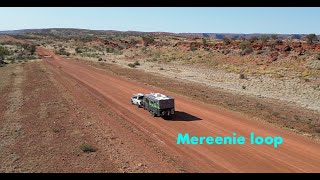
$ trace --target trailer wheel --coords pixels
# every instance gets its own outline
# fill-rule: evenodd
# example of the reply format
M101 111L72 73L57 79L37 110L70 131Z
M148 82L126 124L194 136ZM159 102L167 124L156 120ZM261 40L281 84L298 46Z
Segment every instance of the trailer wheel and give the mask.
M152 111L150 111L151 116L155 117L157 115Z

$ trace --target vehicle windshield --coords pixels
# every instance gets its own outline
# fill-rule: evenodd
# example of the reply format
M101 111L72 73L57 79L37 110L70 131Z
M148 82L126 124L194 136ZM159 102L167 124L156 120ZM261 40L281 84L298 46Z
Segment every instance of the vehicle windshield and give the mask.
M142 100L144 96L139 96L138 99L141 100Z

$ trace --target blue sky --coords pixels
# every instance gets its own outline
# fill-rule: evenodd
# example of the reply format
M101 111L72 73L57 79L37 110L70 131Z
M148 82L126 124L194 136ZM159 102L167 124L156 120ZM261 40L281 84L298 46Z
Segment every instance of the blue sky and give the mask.
M125 31L129 30L142 31L157 31L183 33L187 32L204 33L202 32L213 33L274 33L278 34L311 33L320 34L320 25L319 21L320 13L320 8L242 8L238 7L232 8L197 7L191 8L164 7L162 8L118 8L114 7L96 8L47 8L0 8L0 30L32 29L35 28L78 28L104 30L118 30Z

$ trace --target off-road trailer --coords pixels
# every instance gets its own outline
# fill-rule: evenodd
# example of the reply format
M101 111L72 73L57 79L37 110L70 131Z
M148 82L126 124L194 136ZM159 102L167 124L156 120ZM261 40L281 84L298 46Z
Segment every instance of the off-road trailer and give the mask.
M158 93L151 93L149 94L145 94L142 101L142 106L144 109L149 111L152 116L157 117L155 116L167 117L171 117L175 112L174 102L174 98L170 96L168 96Z

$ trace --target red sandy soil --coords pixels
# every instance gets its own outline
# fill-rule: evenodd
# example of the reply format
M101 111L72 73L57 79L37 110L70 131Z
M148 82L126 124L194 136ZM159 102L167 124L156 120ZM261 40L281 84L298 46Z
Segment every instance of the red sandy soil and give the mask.
M189 172L320 172L320 145L307 138L286 130L281 129L250 119L242 117L232 112L214 108L206 104L192 101L189 98L167 92L157 88L148 86L138 82L134 82L121 77L115 76L108 72L55 55L44 59L45 66L55 75L57 82L61 83L77 101L78 105L90 110L95 117L100 117L100 126L111 126L114 133L130 142L127 153L145 157L146 164L150 164L150 171L174 171L181 170ZM230 135L233 131L248 138L250 132L263 136L282 136L285 142L276 149L268 145L252 145L248 142L243 145L176 145L176 138L178 133L186 133L199 136L225 136ZM175 98L177 114L173 120L167 120L151 117L148 112L130 104L130 97L136 92L158 92L174 96ZM100 106L108 109L117 114L113 119L107 116L108 112L99 110ZM53 54L44 48L38 48L38 53L43 56ZM126 133L116 124L121 124L128 129L134 128L133 133ZM83 92L89 94L91 98L82 99ZM172 165L175 169L169 167L168 163ZM134 161L128 158L128 162Z
M24 44L30 44L31 42L32 41L26 40L18 39L11 36L5 35L0 35L0 41L5 42L12 42Z

